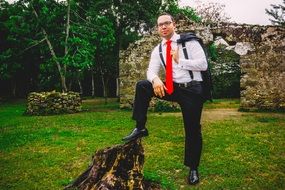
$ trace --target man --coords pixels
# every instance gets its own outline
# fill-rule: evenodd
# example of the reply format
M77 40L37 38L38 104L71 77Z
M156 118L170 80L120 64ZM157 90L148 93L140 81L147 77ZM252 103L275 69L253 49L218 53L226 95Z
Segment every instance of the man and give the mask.
M202 147L202 138L200 121L203 104L202 91L201 83L202 79L201 72L207 69L207 61L203 50L200 44L195 40L186 42L186 49L190 59L185 59L181 45L176 42L180 37L175 31L176 25L172 16L168 14L163 14L158 17L157 22L158 32L162 39L161 46L161 50L162 54L160 56L160 45L158 45L153 49L150 60L147 72L147 80L139 81L136 86L133 114L133 118L136 122L136 126L132 132L122 140L129 141L148 135L148 131L145 126L147 119L147 112L150 100L154 96L164 100L178 102L181 108L183 117L185 133L185 147L184 164L190 168L188 179L189 184L193 185L199 182L198 168L200 160ZM165 67L166 73L166 81L164 84L158 75L158 74L161 67Z

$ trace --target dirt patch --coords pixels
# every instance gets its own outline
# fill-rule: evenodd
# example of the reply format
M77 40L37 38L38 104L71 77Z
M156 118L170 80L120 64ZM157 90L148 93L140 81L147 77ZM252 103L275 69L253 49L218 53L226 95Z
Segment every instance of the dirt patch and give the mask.
M223 109L207 109L203 110L202 117L202 122L208 121L207 122L211 121L222 120L230 118L240 117L243 113L238 111L238 109L232 108L227 108Z
M204 109L202 113L202 122L208 122L212 121L228 119L229 118L240 117L243 113L238 111L238 109L234 108L218 108L216 109ZM174 112L176 113L171 112L171 113L164 112L162 113L155 113L155 115L164 116L168 116L172 115L173 116L182 117L182 113L180 112Z

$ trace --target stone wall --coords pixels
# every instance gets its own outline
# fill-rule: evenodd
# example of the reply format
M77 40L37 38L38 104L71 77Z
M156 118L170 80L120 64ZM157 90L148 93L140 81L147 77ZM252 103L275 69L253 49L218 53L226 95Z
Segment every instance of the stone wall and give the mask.
M51 92L43 92L41 93L33 92L28 95L26 114L31 115L47 115L51 114L68 113L73 113L81 111L81 99L79 93L74 92L62 93L53 91Z
M256 110L254 109L265 110L285 110L285 39L285 28L267 27L259 36L260 41L254 42L254 51L247 54L241 58L240 62L243 75L241 79L241 108L243 109Z
M146 70L148 66L149 58L153 47L154 47L159 43L160 39L157 35L147 35L142 39L137 41L129 46L127 50L120 53L120 108L132 108L133 99L134 95L135 85L138 80L142 80L146 78Z
M204 40L205 45L213 42L217 43L224 42L224 45L228 46L227 49L231 49L240 55L240 64L242 73L241 80L241 103L240 107L243 109L254 109L285 110L285 58L285 29L281 27L273 26L243 25L231 24L223 24L213 27L207 27L183 21L177 24L178 33L193 31ZM120 63L120 103L121 107L132 107L134 95L135 85L137 81L146 78L146 70L149 61L151 50L161 41L155 30L152 34L144 36L142 39L134 43L125 51L121 52Z

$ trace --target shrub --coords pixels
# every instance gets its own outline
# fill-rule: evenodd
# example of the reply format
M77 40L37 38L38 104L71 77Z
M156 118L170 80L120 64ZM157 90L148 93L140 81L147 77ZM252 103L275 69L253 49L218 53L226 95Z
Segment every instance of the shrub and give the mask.
M180 109L177 103L160 100L157 100L154 106L154 111L157 112L171 112L180 110Z
M81 111L81 99L79 93L74 92L62 93L53 91L51 92L43 92L39 93L33 92L28 95L26 114L31 115L47 115L52 114L69 113L73 113Z

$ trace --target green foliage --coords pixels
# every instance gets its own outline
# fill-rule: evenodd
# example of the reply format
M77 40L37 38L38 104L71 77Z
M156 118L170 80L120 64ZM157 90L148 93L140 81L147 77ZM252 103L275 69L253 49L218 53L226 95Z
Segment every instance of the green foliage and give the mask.
M157 100L157 101L154 107L154 111L157 112L171 112L180 110L178 105L178 108L176 103L175 105L173 102L171 102L161 100Z
M0 66L0 79L6 80L9 79L15 75L18 71L22 69L22 67L19 63L18 65L16 61L13 57L13 53L11 49L6 49L8 50L3 51L1 55L0 56L0 61L2 64Z
M118 72L119 50L127 48L129 44L140 38L144 34L150 31L156 23L157 16L162 12L168 11L175 16L179 16L183 15L192 20L197 21L200 19L195 14L194 10L188 7L184 8L178 7L177 0L169 0L165 1L149 0L138 1L134 0L124 2L108 0L93 1L89 0L85 1L69 0L70 1L44 0L19 0L9 4L6 1L0 0L0 62L0 82L5 81L6 85L11 87L10 83L16 83L13 87L17 91L21 91L16 88L17 86L25 87L27 93L31 90L47 90L60 89L63 76L68 87L72 88L72 84L88 79L90 75L101 76L97 78L97 86L102 86L102 80L106 83L115 81L118 76ZM67 26L71 26L67 37ZM55 51L55 56L52 56L51 49ZM48 46L47 39L49 40L52 47ZM68 15L68 5L70 5L70 12ZM67 18L70 18L70 24L67 23Z
M48 59L50 60L47 60L40 65L39 82L39 90L42 91L53 91L51 90L61 91L61 87L59 83L58 84L59 78L59 77L58 73L54 73L52 76L51 73L55 72L54 63L52 59Z
M0 43L0 80L7 80L13 78L17 73L23 69L23 65L21 65L19 61L23 58L22 55L19 55L21 46L25 43L25 39L19 39L20 36L25 36L28 32L27 27L23 28L24 24L23 19L22 12L21 8L15 5L10 7L8 3L1 1L0 3L1 7L0 16L0 34L1 32Z
M167 12L171 14L172 15L177 18L181 17L186 18L195 22L200 22L201 20L201 19L196 13L194 9L190 7L180 7L178 6L178 2L173 0L167 0L162 6L161 12Z
M138 40L142 37L137 31L125 31L123 35L122 36L122 42L121 46L123 50L127 49L130 43L132 43Z
M214 43L211 43L208 48L208 52L210 53L208 53L210 61L216 61L218 57L218 53L217 48Z
M216 61L211 61L211 68L213 84L213 97L216 98L239 98L240 96L240 72L239 57L234 51L230 51L223 48L216 49L212 44L210 47L211 57L211 59Z
M40 32L39 26L44 24L36 21L31 10L28 2L22 0L6 6L2 13L6 16L1 16L1 25L3 22L5 34L3 41L3 46L0 47L4 49L0 54L0 58L2 63L0 67L7 65L6 70L1 70L4 74L0 76L5 76L7 81L12 81L12 83L19 81L25 81L27 77L32 81L36 81L37 76L35 76L40 64L46 58L50 59L48 50L46 46L47 45L43 46L43 36ZM50 28L51 26L56 34L58 27L54 27L60 24L59 18L54 18L57 20L50 20ZM52 18L53 12L49 10L49 13L39 14L43 21L47 18ZM40 3L44 4L43 1L32 1L37 5L36 8L40 8ZM49 1L50 5L48 6L52 6L55 1ZM24 87L29 85L25 84L21 83ZM6 56L8 51L10 56ZM60 13L63 11L58 11L56 12ZM4 78L0 78L0 80Z

